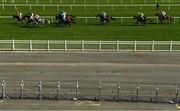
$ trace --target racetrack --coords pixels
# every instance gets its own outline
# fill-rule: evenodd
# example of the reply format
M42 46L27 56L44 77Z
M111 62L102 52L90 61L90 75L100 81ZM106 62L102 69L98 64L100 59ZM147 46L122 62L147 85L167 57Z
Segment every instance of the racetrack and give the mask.
M128 100L132 97L136 95L136 83L138 82L142 87L142 88L140 96L145 96L145 100L144 98L143 101L149 101L151 97L154 98L155 96L155 85L158 81L161 87L160 96L163 97L175 98L175 86L178 81L179 83L179 74L180 68L179 61L179 53L112 53L52 53L48 52L40 53L36 52L32 53L18 53L1 52L0 59L0 74L1 80L6 80L8 88L6 91L10 96L12 92L18 93L19 88L18 83L22 80L24 80L27 89L36 92L30 95L32 97L37 97L38 93L37 86L39 81L42 81L44 85L44 96L48 96L52 94L56 94L57 81L61 81L62 83L71 82L75 83L77 80L79 83L79 96L81 99L86 98L91 98L98 97L98 83L101 82L105 84L116 84L112 86L103 86L102 94L108 99L112 100L114 95L116 95L116 88L118 82L122 84L122 89L121 96L123 100ZM67 86L65 85L63 86L64 92L64 97L69 98L75 97L75 84ZM161 100L168 102L167 98ZM150 86L144 86L142 85L152 85ZM10 85L8 87L8 81ZM31 85L26 85L30 83L30 81ZM128 85L123 85L124 84L130 84ZM162 85L168 85L166 86L161 86ZM28 95L29 93L25 94ZM70 94L71 96L67 95ZM45 86L48 85L48 87Z

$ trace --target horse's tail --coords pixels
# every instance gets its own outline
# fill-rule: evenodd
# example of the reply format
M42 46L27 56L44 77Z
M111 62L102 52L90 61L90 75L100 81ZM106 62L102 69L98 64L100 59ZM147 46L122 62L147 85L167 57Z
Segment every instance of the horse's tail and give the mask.
M115 18L111 17L109 17L113 20L117 20Z
M13 15L12 17L14 20L15 16L15 15Z
M71 16L71 17L76 19L77 18L73 15L68 15L70 16Z
M57 17L60 15L56 14L55 16L56 20L60 19Z

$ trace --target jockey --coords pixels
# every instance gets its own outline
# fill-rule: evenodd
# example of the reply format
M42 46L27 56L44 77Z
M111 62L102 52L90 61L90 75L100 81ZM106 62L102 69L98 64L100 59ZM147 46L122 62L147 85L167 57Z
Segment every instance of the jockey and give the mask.
M162 11L161 10L160 15L165 18L167 14L165 11Z
M37 22L39 20L40 16L36 14L35 16L34 14L34 18Z
M100 13L105 19L107 15L108 14L102 11Z
M30 15L30 20L33 20L34 22L34 13L32 13L28 12L29 17Z
M22 18L22 12L19 12L17 9L16 13L17 17L18 15L21 20Z
M58 14L62 16L60 17L62 17L64 21L66 21L66 17L67 13L63 11L62 11Z
M138 14L144 21L144 14L139 12Z

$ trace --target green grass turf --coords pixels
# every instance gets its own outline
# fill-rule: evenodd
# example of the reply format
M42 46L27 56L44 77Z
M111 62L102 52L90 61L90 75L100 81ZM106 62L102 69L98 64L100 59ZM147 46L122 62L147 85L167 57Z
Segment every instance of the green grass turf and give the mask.
M73 24L73 26L71 27L59 27L55 24L51 24L49 27L39 28L35 28L27 27L23 24L15 24L13 19L4 20L6 19L0 19L0 24L1 22L0 29L0 39L49 39L54 40L52 39L59 40L110 40L180 40L180 28L179 30L180 25L179 23L173 24L148 24L144 26L138 25L134 23L131 19L127 20L122 24L121 25L119 21L113 21L111 24L107 25L100 25L98 21L95 19L89 20L87 25L83 19L77 21L78 24Z
M78 19L77 24L75 24L71 27L59 27L55 24L51 24L49 27L39 28L26 27L26 25L22 24L15 24L15 20L10 19L4 20L6 19L0 19L0 39L40 39L69 40L180 40L180 34L179 27L180 23L170 24L147 24L146 26L142 26L135 24L133 20L131 19L124 20L123 24L120 23L120 18L108 25L99 25L98 19L88 19L88 24L86 24L84 19ZM97 13L102 10L113 16L128 16L130 17L135 15L139 12L144 12L146 16L152 16L159 11L154 8L156 7L142 7L142 10L140 10L140 7L127 7L126 11L124 7L113 7L113 11L110 7L99 7L99 11L96 7L87 7L85 11L83 7L73 7L71 11L69 7L59 7L59 10L57 10L57 7L45 7L44 11L42 7L32 7L32 11L35 13L46 16L53 16L61 10L67 11L70 14L77 16L96 16ZM161 7L160 11L161 10L166 10L170 15L175 16L179 16L180 7L172 7L168 11L168 7ZM15 7L5 7L4 11L0 6L0 15L8 15L12 16L15 12ZM26 13L29 11L29 7L16 7L24 12L22 13ZM134 3L143 3L143 0L134 0ZM96 2L96 0L87 0L88 4ZM120 0L109 0L112 2L118 4ZM66 0L67 4L73 1L71 0ZM31 3L35 3L37 0L31 0ZM105 0L99 0L99 3L107 1ZM180 0L170 0L176 3ZM44 2L48 2L50 0L44 0ZM58 0L52 0L53 3ZM128 0L126 2L128 3L132 0ZM15 0L18 1L24 1L22 0ZM40 3L43 0L39 0ZM165 2L169 0L165 0L163 1ZM148 2L152 0L147 0ZM80 0L78 1L84 1ZM125 0L122 1L125 2Z
M75 3L80 4L85 4L83 3L92 4L97 4L95 3L104 4L122 4L120 3L125 4L132 4L132 0L122 0L122 3L121 0L98 0L98 3L97 0L75 0ZM64 0L60 1L62 0L38 0L38 3L42 4L42 3L46 4L44 3L50 3L50 1L51 1L52 4L58 4L56 3L61 4L59 3L68 4L73 4L74 2L74 0ZM140 4L145 3L149 4L156 3L156 1L157 0L133 0L133 3L136 4ZM175 3L180 3L180 0L170 0L170 3L169 0L158 0L157 1L159 1L160 4ZM26 0L15 0L15 3L26 3ZM37 0L28 0L28 3L37 3ZM11 0L6 0L6 3L11 3ZM0 3L3 3L3 0L0 0Z

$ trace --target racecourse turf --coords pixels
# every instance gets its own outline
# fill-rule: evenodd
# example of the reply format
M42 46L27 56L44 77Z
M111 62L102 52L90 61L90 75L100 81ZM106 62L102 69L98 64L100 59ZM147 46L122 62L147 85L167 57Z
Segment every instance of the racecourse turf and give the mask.
M180 32L179 28L180 24L176 19L176 23L170 23L156 24L156 20L152 23L147 24L143 26L139 24L135 24L133 19L123 19L123 23L121 23L121 19L118 19L107 25L101 25L98 19L88 19L88 23L85 23L85 19L77 19L77 24L73 24L72 27L64 26L66 27L60 27L54 23L48 26L49 27L36 28L23 24L16 24L14 19L0 19L0 39L40 39L71 40L180 40ZM22 7L17 6L17 9L21 10L24 13L31 11L42 16L53 16L61 10L63 10L67 12L78 17L95 17L99 11L106 11L109 15L117 17L131 17L135 15L139 12L143 12L147 16L154 16L155 13L161 11L159 10L164 10L168 12L172 16L179 16L180 7L176 6L177 7L170 7L170 10L168 10L168 7L162 7L162 5L158 11L155 7L148 7L143 6L141 10L140 7L136 7L132 6L125 9L125 7L110 7L96 7L86 7L86 10L83 6L81 7L72 7L72 9L69 7L59 7L59 11L56 7L51 6L45 7L45 11L41 6L34 6L30 11L29 7ZM15 6L5 6L4 9L0 7L0 16L12 16L15 12ZM87 4L95 4L97 0L86 0ZM114 4L120 4L119 0L108 0ZM134 3L144 3L144 0L134 0ZM70 4L73 3L73 0L63 0L63 5L65 1ZM127 2L128 5L133 0L123 0L123 3ZM39 0L39 3L44 2L48 3L49 0ZM99 0L99 4L107 2L107 0ZM171 3L178 3L180 0L171 0ZM32 3L36 3L36 0L28 0ZM18 2L24 3L23 0L15 0ZM55 3L59 0L51 0L52 3ZM152 0L146 0L147 4L149 2ZM164 0L163 3L168 1L169 0ZM78 1L84 1L82 0L75 0Z
M138 25L134 23L127 22L122 24L119 22L115 21L108 25L100 25L97 20L92 20L87 23L87 24L79 22L71 27L65 26L67 27L60 27L55 24L51 24L49 27L37 28L30 27L23 24L15 24L13 20L7 20L1 19L0 22L1 22L0 31L0 38L3 39L42 39L69 40L180 40L180 28L179 30L180 24L176 23L177 24L148 24L144 26Z

